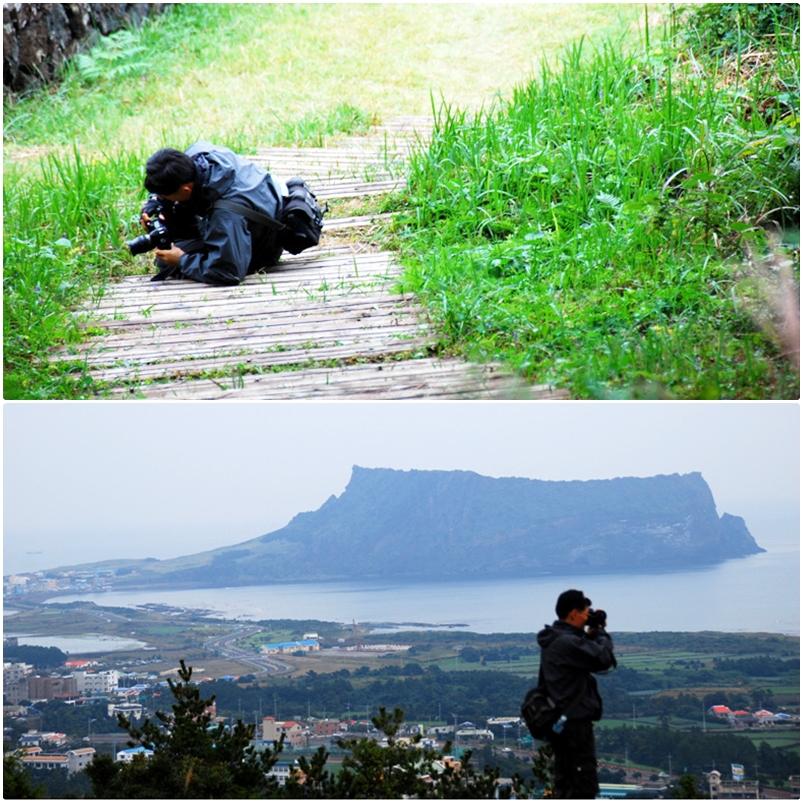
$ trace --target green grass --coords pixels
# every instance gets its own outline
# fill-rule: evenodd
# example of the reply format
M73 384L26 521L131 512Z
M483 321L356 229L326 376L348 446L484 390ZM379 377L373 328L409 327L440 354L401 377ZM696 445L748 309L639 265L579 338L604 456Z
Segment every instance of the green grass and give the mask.
M510 101L478 116L447 108L439 110L432 144L414 157L410 179L412 211L399 219L399 238L408 264L405 288L423 295L449 346L466 355L505 362L531 380L569 388L576 396L594 398L798 398L800 378L787 360L767 278L784 274L778 232L793 246L799 241L799 116L796 104L769 86L771 78L760 72L737 87L723 83L725 74L710 68L702 73L669 48L628 53L613 43L593 49L583 42L568 49L559 70L544 66L539 79L516 92ZM778 57L777 72L796 70L796 37ZM796 261L788 293L796 304L800 265ZM773 111L761 116L748 111L763 102Z
M616 4L568 4L559 9L548 5L501 5L315 4L187 4L150 19L141 31L123 31L105 39L91 53L70 64L61 86L5 105L4 146L7 153L80 142L81 147L96 150L119 144L134 152L148 152L165 145L184 147L201 137L245 152L259 145L311 143L334 133L357 131L369 121L393 115L428 114L430 92L463 106L479 108L498 92L508 92L536 69L541 59L551 59L580 32L596 37L633 29L642 7Z
M126 208L124 198L133 202L139 173L139 161L131 155L102 156L88 163L77 148L71 153L47 155L35 173L14 164L6 166L3 189L4 217L4 336L5 398L39 398L80 396L92 386L80 370L68 375L62 367L46 365L44 357L53 344L73 342L82 336L71 308L100 291L120 268L119 250L132 229L132 207Z

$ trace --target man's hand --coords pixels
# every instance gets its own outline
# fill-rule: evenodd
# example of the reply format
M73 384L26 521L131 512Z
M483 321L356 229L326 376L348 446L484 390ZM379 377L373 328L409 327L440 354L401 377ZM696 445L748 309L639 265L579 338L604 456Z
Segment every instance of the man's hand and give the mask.
M171 266L174 267L178 265L180 257L185 253L182 249L173 244L169 250L155 249L155 256Z
M147 223L151 222L154 218L153 215L162 208L162 201L157 195L151 194L141 209L141 214L140 221L143 227L147 229Z

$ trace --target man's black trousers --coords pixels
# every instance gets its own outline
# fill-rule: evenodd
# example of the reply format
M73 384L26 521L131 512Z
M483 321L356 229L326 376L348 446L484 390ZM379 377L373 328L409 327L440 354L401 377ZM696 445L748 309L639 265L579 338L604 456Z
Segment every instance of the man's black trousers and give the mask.
M599 791L593 722L589 719L567 721L562 732L553 736L550 740L554 748L555 764L555 797L562 799L595 799Z

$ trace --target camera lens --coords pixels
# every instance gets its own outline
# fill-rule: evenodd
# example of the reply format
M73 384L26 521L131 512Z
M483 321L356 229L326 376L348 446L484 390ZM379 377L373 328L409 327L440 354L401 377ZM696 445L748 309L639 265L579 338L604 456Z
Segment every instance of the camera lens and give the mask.
M127 245L132 255L138 255L150 251L157 246L152 241L151 233L146 233L127 243Z

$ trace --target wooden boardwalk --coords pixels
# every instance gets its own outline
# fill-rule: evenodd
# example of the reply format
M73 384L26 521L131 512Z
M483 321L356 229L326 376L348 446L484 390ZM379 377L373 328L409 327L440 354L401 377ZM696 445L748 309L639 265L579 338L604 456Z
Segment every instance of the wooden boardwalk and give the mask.
M51 359L76 361L105 387L108 398L189 399L498 399L566 398L568 394L548 387L527 387L495 366L437 358L437 337L414 298L394 292L401 269L393 253L376 250L360 232L388 216L357 216L326 220L322 244L297 256L285 255L274 271L253 275L237 287L215 287L187 281L150 282L150 276L131 276L108 286L99 300L88 302L81 312L82 322L94 333L86 342L59 350ZM361 197L399 190L408 141L415 131L427 132L427 120L399 120L367 137L353 139L328 149L263 149L252 159L283 179L299 174L307 178L320 200Z

